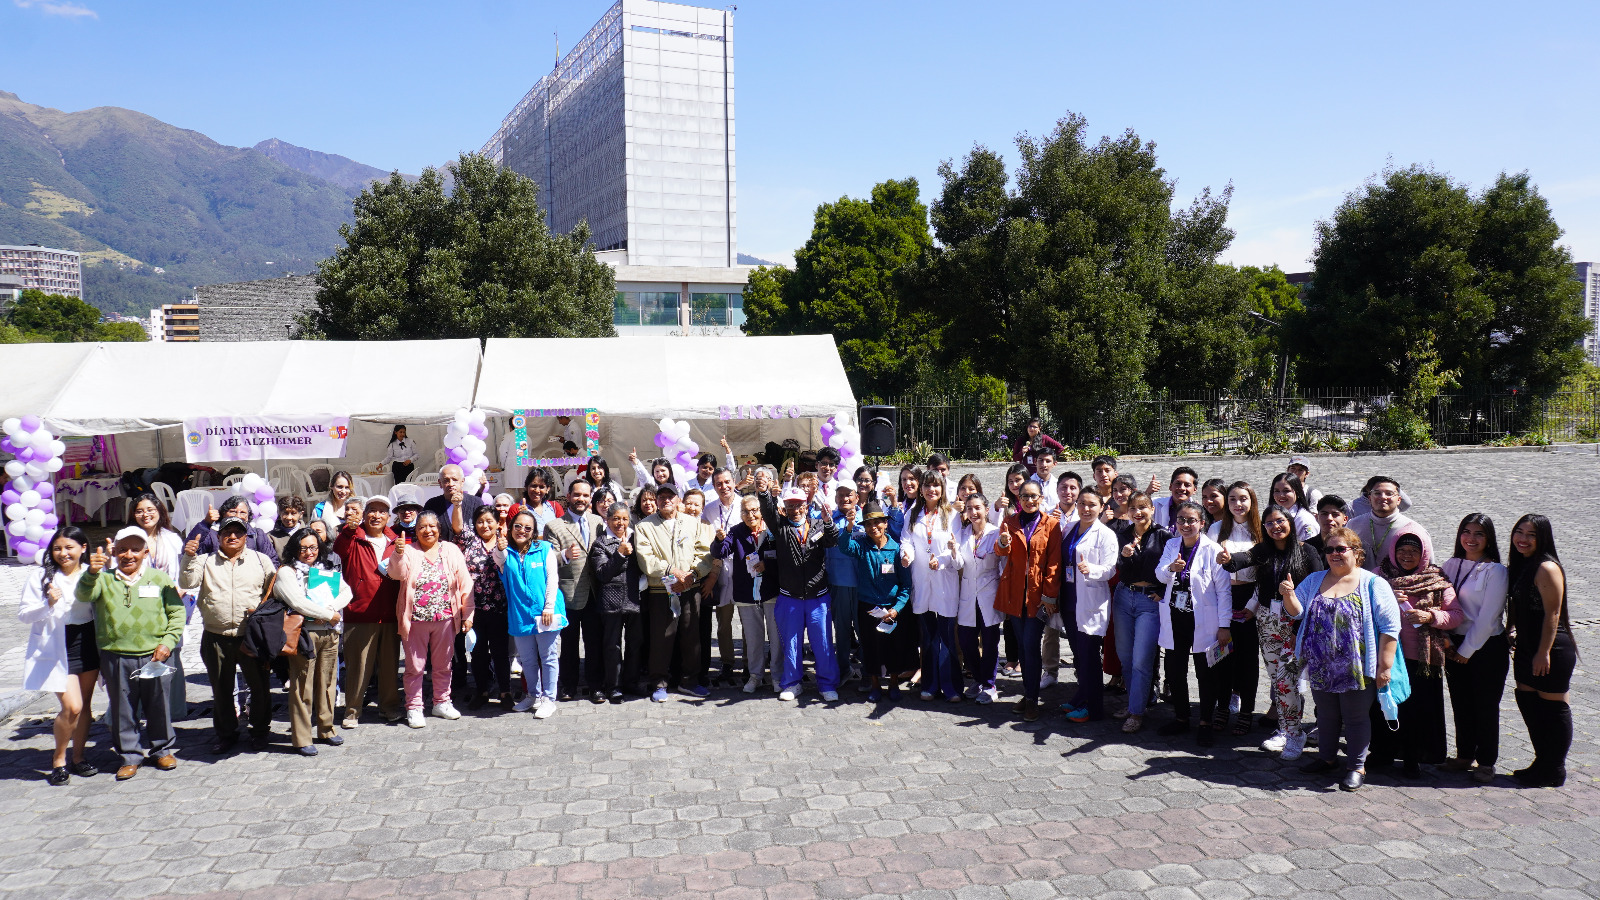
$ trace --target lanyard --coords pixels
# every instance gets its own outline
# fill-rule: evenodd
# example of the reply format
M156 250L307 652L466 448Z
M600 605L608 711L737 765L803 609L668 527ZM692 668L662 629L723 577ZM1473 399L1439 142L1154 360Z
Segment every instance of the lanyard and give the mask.
M1077 552L1076 549L1077 542L1081 539L1081 522L1074 524L1072 531L1068 533L1066 540L1066 561L1069 569L1075 569Z
M1472 576L1476 573L1479 563L1475 563L1464 558L1460 558L1456 567L1457 578L1452 578L1451 582L1459 601L1463 587L1467 581L1471 580ZM1462 569L1466 570L1463 576Z
M1188 589L1192 572L1192 561L1198 549L1200 542L1198 538L1192 547L1185 548L1180 544L1180 550L1179 557L1184 560L1185 566L1178 578L1182 589Z

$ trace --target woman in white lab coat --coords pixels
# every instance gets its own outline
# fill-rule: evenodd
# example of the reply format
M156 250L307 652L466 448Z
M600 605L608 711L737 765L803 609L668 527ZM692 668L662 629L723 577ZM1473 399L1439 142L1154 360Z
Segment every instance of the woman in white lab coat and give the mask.
M901 561L912 577L912 610L921 623L923 639L920 696L925 702L941 694L949 703L962 700L960 666L956 656L956 625L960 596L960 575L956 559L956 528L959 522L945 494L946 481L934 475L919 477L922 501L909 511L901 540Z
M1073 511L1063 510L1061 615L1072 648L1077 686L1074 697L1063 707L1069 720L1080 723L1104 719L1102 646L1111 615L1110 579L1114 576L1120 548L1115 534L1101 519L1106 500L1092 487L1085 487L1078 496L1075 510L1078 520L1069 526L1065 523Z
M961 570L960 601L957 622L957 634L963 657L972 669L975 681L966 691L966 696L982 704L993 703L998 697L996 679L998 668L1001 625L1005 617L994 609L1001 558L994 546L1001 529L988 522L989 502L980 491L965 497L963 509L963 524L957 534L957 564Z
M87 713L100 667L92 604L78 603L75 598L76 585L84 573L83 556L87 550L87 538L79 528L68 525L57 530L50 540L42 577L28 577L23 586L18 618L31 626L23 663L23 690L54 691L61 705L53 727L55 741L48 784L65 785L73 774L88 778L99 771L84 759L91 716ZM73 761L68 765L66 755L69 742L73 750Z

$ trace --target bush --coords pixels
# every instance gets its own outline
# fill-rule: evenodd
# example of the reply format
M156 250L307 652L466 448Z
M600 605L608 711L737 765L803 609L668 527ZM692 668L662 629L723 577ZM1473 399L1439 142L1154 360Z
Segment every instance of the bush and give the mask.
M1431 430L1425 418L1418 413L1399 404L1392 404L1373 412L1367 420L1368 429L1358 443L1358 450L1399 450L1426 449L1436 446L1431 437Z

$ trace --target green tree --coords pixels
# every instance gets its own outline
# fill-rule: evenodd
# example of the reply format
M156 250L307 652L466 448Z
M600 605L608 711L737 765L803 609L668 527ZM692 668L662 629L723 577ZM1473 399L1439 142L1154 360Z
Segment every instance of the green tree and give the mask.
M110 322L100 324L95 331L93 340L103 342L144 342L148 340L148 333L141 324L134 322Z
M1233 237L1225 222L1229 191L1216 198L1207 191L1185 211L1172 212L1173 186L1157 163L1154 146L1131 132L1089 143L1084 117L1069 113L1046 137L1018 136L1020 162L1012 188L999 154L979 145L957 167L947 160L939 169L944 187L931 209L938 246L929 253L913 279L916 308L941 324L945 356L970 360L979 372L1006 380L1035 406L1046 400L1057 415L1083 414L1149 389L1209 386L1239 377L1245 289L1237 274L1215 262Z
M900 277L903 269L921 257L931 246L926 209L919 199L917 180L910 178L876 184L867 200L846 197L817 207L812 236L796 253L795 269L759 267L751 272L745 292L746 333L754 335L833 334L853 389L859 396L889 396L915 387L927 369L932 328L902 308Z
M1246 296L1249 311L1279 324L1275 326L1258 321L1247 343L1249 349L1240 388L1269 393L1276 388L1279 368L1283 354L1288 352L1283 339L1285 324L1303 309L1299 296L1299 287L1289 282L1284 272L1276 266L1265 269L1245 265L1239 269L1240 275L1249 281Z
M355 222L340 229L346 244L319 265L317 306L304 323L306 336L348 340L477 337L590 337L615 335L612 320L615 281L613 269L594 259L586 223L565 235L551 234L536 200L537 184L476 154L464 154L449 167L455 186L447 195L441 174L430 168L413 184L396 175L365 190L355 201Z
M48 294L36 289L26 289L10 313L9 323L25 334L37 335L37 340L57 342L70 342L94 340L101 316L99 310L78 298L66 295Z
M1580 341L1590 327L1582 315L1580 287L1571 277L1571 255L1556 243L1562 233L1526 174L1502 175L1477 198L1446 175L1420 165L1388 172L1347 197L1328 221L1318 223L1314 280L1289 332L1300 380L1306 384L1367 386L1398 392L1416 413L1442 388L1454 384L1476 389L1520 388L1535 396L1549 393L1582 365Z

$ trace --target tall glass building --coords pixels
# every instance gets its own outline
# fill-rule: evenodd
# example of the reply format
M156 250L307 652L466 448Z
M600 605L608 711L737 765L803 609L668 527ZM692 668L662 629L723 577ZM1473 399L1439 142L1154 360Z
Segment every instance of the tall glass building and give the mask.
M564 233L586 220L599 258L617 269L615 323L620 333L738 333L743 320L742 293L749 267L738 265L732 12L649 0L619 0L517 105L482 151L500 164L536 180L551 229Z

